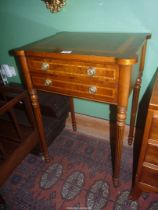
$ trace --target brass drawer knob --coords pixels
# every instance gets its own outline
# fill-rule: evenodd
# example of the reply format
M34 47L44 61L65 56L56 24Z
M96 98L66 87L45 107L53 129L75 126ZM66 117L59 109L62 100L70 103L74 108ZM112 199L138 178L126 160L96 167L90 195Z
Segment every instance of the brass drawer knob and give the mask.
M94 76L96 73L96 68L94 67L89 67L87 70L87 75L90 76Z
M89 93L91 94L95 94L97 91L97 87L96 86L93 86L89 87Z
M41 64L41 70L45 70L44 71L49 69L49 63L44 62L44 63Z
M51 86L52 84L52 80L50 79L46 79L44 83L46 87L47 86Z

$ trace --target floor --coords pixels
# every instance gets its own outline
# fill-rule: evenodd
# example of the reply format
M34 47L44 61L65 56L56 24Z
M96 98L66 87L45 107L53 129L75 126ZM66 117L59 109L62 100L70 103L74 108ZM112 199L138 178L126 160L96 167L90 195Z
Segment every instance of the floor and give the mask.
M6 201L8 210L78 210L82 209L87 210L157 210L158 208L158 195L150 193L143 193L137 202L128 200L128 196L131 188L132 170L132 162L133 152L131 147L124 147L123 154L123 158L120 177L120 185L118 188L114 188L112 182L112 174L111 151L109 142L92 136L83 134L79 132L73 132L68 129L64 129L62 132L49 147L49 151L51 159L50 163L45 163L41 157L29 154L21 164L9 178L0 191Z

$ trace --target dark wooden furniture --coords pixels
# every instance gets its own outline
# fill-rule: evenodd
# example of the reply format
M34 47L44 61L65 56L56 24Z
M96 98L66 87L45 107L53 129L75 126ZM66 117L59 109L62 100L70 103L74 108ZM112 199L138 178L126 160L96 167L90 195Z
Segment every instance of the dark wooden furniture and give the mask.
M114 173L113 178L115 186L118 186L119 173L120 169L123 138L129 94L134 89L133 103L131 119L131 127L129 137L129 143L132 144L134 126L141 80L144 64L146 47L146 43L150 35L141 33L95 33L73 32L63 32L20 48L14 52L19 59L30 95L38 123L40 134L44 142L44 133L36 89L58 93L64 95L70 96L71 102L72 123L75 130L75 118L73 108L73 97L81 98L100 102L112 104L117 106L117 135L115 143L116 143ZM47 158L48 154L44 154Z
M138 197L140 196L141 192L154 192L158 193L158 73L157 75L152 93L150 101L148 108L148 111L145 126L142 142L140 154L139 159L136 176L134 184L134 186L131 193L130 198L134 200L139 198Z
M1 118L0 123L0 186L3 184L12 172L21 162L30 151L34 148L37 143L37 139L39 139L38 130L35 121L29 97L26 91L16 88L12 88L4 86L0 88L0 114ZM25 108L26 119L29 123L29 126L26 126L18 123L18 118L16 115L14 107L22 103Z

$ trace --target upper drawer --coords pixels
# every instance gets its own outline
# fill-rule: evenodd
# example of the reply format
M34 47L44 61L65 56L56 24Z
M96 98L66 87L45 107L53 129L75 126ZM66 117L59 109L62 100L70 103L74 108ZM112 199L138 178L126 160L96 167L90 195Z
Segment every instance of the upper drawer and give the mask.
M93 62L94 63L88 62L84 62L67 60L66 61L64 60L54 59L35 57L28 57L28 62L29 70L33 72L43 72L51 74L58 74L56 73L65 74L73 74L85 76L90 77L100 76L103 77L104 80L109 81L117 81L118 79L118 66L115 64L101 64Z

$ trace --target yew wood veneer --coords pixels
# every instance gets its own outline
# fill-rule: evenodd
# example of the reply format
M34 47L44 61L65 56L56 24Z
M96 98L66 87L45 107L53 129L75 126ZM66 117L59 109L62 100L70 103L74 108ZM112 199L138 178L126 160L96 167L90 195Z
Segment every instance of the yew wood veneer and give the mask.
M151 38L149 34L141 33L98 33L76 32L62 32L15 50L15 55L18 56L30 95L38 124L42 143L45 147L44 153L47 160L48 156L40 109L36 92L36 89L60 94L70 96L71 102L71 110L73 127L75 131L75 116L73 108L73 97L85 99L116 105L117 107L117 119L115 159L113 179L115 187L118 185L123 141L123 137L126 117L126 112L128 104L128 98L132 90L134 89L133 101L131 115L131 123L129 137L129 144L132 143L135 120L142 74L144 66L147 38Z

